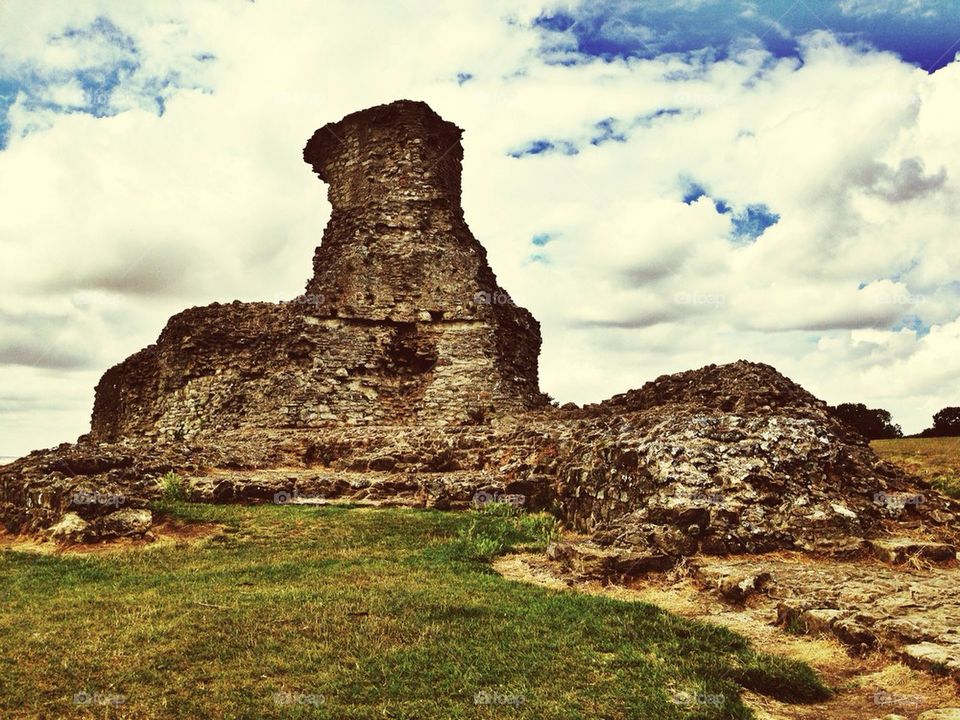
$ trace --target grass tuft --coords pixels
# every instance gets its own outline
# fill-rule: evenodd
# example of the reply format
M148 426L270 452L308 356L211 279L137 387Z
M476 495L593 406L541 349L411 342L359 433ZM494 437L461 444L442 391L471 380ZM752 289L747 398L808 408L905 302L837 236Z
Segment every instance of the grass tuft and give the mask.
M522 507L503 502L489 502L471 511L468 515L471 519L469 525L458 532L456 540L447 548L450 559L479 563L489 563L494 557L520 548L531 551L542 550L560 534L560 525L557 519L547 513L526 513Z
M931 480L932 487L942 493L954 498L960 499L960 477L952 476L939 476Z
M185 481L177 473L170 471L165 474L161 479L161 484L164 500L168 502L178 502L185 501L188 495Z

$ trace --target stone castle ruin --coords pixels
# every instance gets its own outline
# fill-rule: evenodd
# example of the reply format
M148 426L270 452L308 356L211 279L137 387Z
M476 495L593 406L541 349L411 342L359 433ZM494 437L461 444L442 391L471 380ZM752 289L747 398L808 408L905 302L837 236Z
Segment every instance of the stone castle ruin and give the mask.
M539 325L529 312L512 304L484 301L504 293L487 263L486 252L467 227L460 203L461 131L422 103L402 102L353 114L318 130L304 148L304 159L328 185L332 214L314 260L314 274L301 297L284 304L253 303L195 308L173 318L155 344L108 371L97 387L91 438L112 443L128 436L180 441L243 428L318 429L338 425L442 425L467 423L492 414L514 413L546 405L538 386Z
M539 325L530 313L509 301L465 221L460 202L461 130L420 102L400 101L351 114L318 130L304 148L304 159L327 185L332 212L303 295L285 303L239 303L192 308L171 318L155 343L107 371L97 386L90 433L73 443L34 453L0 469L0 518L9 533L43 533L63 541L90 541L151 532L150 499L160 494L160 477L173 470L185 478L192 500L270 502L277 498L335 498L456 509L499 493L520 497L532 509L550 509L569 527L592 535L597 545L668 559L700 553L719 555L791 549L822 553L854 553L908 528L936 540L951 540L959 505L877 458L865 439L830 415L825 404L768 366L743 361L662 377L641 388L583 408L552 406L538 388Z

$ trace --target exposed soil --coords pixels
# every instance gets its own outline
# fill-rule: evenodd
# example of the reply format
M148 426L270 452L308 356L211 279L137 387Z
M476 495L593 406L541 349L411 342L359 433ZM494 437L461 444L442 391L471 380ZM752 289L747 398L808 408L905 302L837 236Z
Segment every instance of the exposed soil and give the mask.
M103 554L163 546L188 544L212 537L222 532L223 526L212 523L191 523L172 518L161 518L151 529L152 538L119 538L96 543L83 543L69 544L59 543L36 536L29 536L10 534L0 527L0 550L10 550L52 555L84 555Z
M744 696L761 720L870 720L896 713L912 720L925 710L960 704L956 684L951 680L912 669L881 652L869 652L861 656L851 654L849 648L829 634L793 635L778 627L776 607L769 599L750 598L744 606L737 607L706 591L681 567L668 574L653 574L629 581L627 585L605 585L598 581L576 581L562 576L553 564L540 555L514 554L494 560L494 569L506 578L553 588L604 595L626 601L650 603L682 616L716 622L749 638L757 648L806 662L816 669L836 694L831 700L813 705L790 705L748 692Z

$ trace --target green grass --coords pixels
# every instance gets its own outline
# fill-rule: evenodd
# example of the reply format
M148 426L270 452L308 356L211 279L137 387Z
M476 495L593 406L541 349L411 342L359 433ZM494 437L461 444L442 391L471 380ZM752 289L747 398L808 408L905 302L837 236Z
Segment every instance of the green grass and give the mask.
M881 458L899 465L909 472L930 481L933 487L941 492L956 498L960 498L960 437L946 437L942 438L906 438L902 439L873 441L871 445Z
M187 490L185 482L179 475L171 471L166 473L161 479L161 485L164 499L171 502L179 501L183 501L187 499Z
M468 525L458 530L455 541L440 547L441 555L449 559L468 560L486 562L512 548L535 550L545 550L549 542L560 536L560 525L556 518L546 513L527 514L520 507L507 503L493 502L482 505L473 515Z
M937 490L951 497L960 499L960 477L956 477L940 476L932 480L932 486Z
M618 719L622 718L697 719L752 717L739 698L741 686L791 701L816 701L828 694L808 666L752 651L745 639L721 627L682 619L649 605L511 582L494 573L485 560L493 552L521 545L542 546L555 529L548 517L515 515L499 509L467 513L337 507L223 506L164 502L158 509L186 520L222 523L225 533L199 542L96 555L45 556L7 550L0 554L0 717L221 718L428 718ZM80 691L104 699L122 697L122 704L77 706L72 699ZM477 697L491 698L499 704L474 704Z

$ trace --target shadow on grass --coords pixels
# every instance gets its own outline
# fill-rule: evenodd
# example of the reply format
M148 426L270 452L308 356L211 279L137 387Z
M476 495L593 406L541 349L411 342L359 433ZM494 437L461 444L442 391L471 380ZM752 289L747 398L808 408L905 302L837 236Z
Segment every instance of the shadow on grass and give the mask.
M500 509L462 513L344 506L208 505L167 502L156 505L157 512L184 522L220 523L224 533L194 543L105 556L43 557L8 552L0 555L0 582L8 595L0 614L0 670L7 681L0 686L0 716L15 718L82 715L71 699L78 692L123 695L117 717L156 718L478 718L506 716L529 719L658 718L751 718L740 698L741 686L790 702L814 702L829 694L808 666L752 650L744 638L718 626L679 618L653 606L519 584L492 573L488 560L495 554L544 546L557 530L553 519Z

